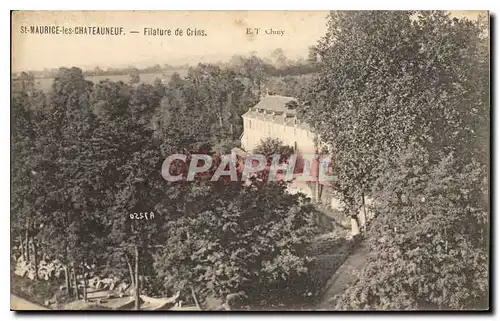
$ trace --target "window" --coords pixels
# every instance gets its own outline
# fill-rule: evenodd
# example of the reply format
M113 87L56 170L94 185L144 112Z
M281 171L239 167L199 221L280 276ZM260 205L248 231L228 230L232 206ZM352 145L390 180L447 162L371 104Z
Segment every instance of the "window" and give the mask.
M250 125L252 125L251 120L250 118L248 121L249 128L250 130L252 126Z

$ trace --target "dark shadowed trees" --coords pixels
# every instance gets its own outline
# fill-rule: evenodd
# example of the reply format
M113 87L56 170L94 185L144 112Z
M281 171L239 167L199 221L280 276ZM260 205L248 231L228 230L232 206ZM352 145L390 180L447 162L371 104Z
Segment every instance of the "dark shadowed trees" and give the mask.
M334 12L330 14L326 36L318 43L320 75L301 109L303 116L315 129L321 138L333 148L340 195L346 206L346 214L355 217L370 196L376 218L366 235L373 246L373 258L363 270L357 284L346 291L339 307L376 309L463 308L473 306L486 297L487 230L485 224L488 209L483 182L487 181L489 122L489 100L488 96L489 68L488 47L484 26L470 20L453 18L442 12ZM478 279L473 282L463 279L474 274Z
M315 208L300 196L287 194L282 185L275 183L271 184L255 182L247 186L237 182L231 184L198 182L191 187L188 193L182 194L182 201L177 201L177 208L170 210L176 212L178 218L169 223L165 246L156 258L156 268L168 286L174 289L189 289L191 286L202 300L210 296L220 298L224 303L229 297L237 296L239 303L231 308L255 307L269 307L307 297L308 290L306 286L309 259L306 249L316 231L314 223Z

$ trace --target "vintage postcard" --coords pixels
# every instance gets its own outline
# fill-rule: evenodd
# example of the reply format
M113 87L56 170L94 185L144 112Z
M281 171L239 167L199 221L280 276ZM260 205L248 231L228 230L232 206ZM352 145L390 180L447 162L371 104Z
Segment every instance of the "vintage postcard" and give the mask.
M12 11L11 32L11 310L29 310L340 311L383 310L411 311L490 310L490 17L487 11Z

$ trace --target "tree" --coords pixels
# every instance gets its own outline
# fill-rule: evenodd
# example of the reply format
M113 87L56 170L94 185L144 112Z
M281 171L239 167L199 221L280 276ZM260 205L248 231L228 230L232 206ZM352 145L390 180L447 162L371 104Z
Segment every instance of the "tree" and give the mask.
M245 87L234 72L222 69L216 66L200 64L197 68L190 69L187 76L183 81L177 75L173 75L162 101L159 118L163 129L165 139L181 139L185 142L178 141L175 145L188 147L194 144L202 146L207 145L213 146L225 141L234 141L238 139L243 129L241 115L249 108L246 104L254 98L245 91Z
M371 183L384 169L378 165L381 157L394 157L410 142L416 141L435 150L437 156L457 148L462 149L460 155L470 155L472 151L484 150L485 135L477 135L482 130L475 120L483 123L487 104L485 81L487 63L478 37L479 29L471 21L451 19L442 13L422 13L418 21L413 21L413 12L361 12L355 13L337 12L331 14L327 35L318 45L323 70L314 89L306 100L310 102L311 108L304 108L306 120L316 128L322 139L333 147L339 178L339 186L348 210L354 217L363 203ZM438 49L446 38L446 52ZM465 75L469 75L480 81L468 81ZM475 107L470 107L469 102L477 102ZM464 43L464 37L470 41Z
M271 56L274 60L274 64L277 68L281 68L287 65L287 59L286 57L283 49L279 48L277 48L272 52Z
M422 167L420 159L425 158L413 151L409 151L399 160L405 165L387 172L379 181L379 185L385 184L385 188L381 188L376 195L378 203L373 209L377 216L367 235L371 252L367 265L361 271L358 282L344 293L337 305L338 309L486 309L488 305L488 235L487 189L484 168L480 164L472 163L457 175L456 160L450 155L437 164L429 168Z
M41 209L40 213L46 217L42 233L43 239L43 245L52 258L57 258L65 265L67 290L70 295L71 283L75 282L74 295L78 299L77 273L87 263L91 263L94 251L98 249L92 241L94 235L98 234L100 230L95 228L95 214L99 196L95 191L98 186L92 186L93 180L98 179L93 174L99 169L93 166L91 146L87 143L96 125L90 102L90 92L93 84L85 80L82 71L74 67L70 69L61 68L54 82L49 98L51 114L45 123L45 131L40 142L51 148L44 151L45 159L50 163L51 169L47 174L52 176L45 178L50 184L42 189L44 194L41 198L46 206Z
M95 153L91 158L96 162L94 168L100 172L96 176L102 178L97 186L102 196L101 207L105 210L100 214L102 227L108 234L100 238L104 248L113 249L104 259L113 266L114 272L124 275L129 274L130 284L134 286L136 299L136 308L139 307L139 297L141 285L140 276L148 272L148 265L145 260L149 254L149 248L161 239L162 216L156 209L159 200L165 191L161 190L162 179L159 171L162 161L160 145L151 126L152 117L156 114L163 92L163 86L140 85L134 89L122 83L111 83L105 82L98 86L93 97L99 119L99 126L95 129L90 141ZM151 215L149 220L144 220L144 213ZM135 213L143 213L136 216L142 220L135 219Z
M95 76L99 76L103 74L103 71L99 66L95 66L92 71L93 75Z
M136 84L140 82L140 74L138 69L136 68L130 68L129 73L129 78L130 76L129 83L132 84Z
M444 12L368 12L335 12L330 14L326 36L318 43L320 75L301 108L301 114L315 129L323 141L332 146L338 181L337 188L345 205L347 215L357 218L357 212L366 206L367 195L372 199L376 220L367 230L367 242L371 244L384 237L384 245L373 245L373 259L363 270L358 284L346 292L341 304L343 308L381 309L386 308L466 308L467 297L473 305L485 297L486 257L484 221L488 204L482 201L485 191L480 183L486 180L489 128L488 63L487 40L480 24L464 19L452 18ZM465 274L478 276L477 282L462 282ZM458 191L462 179L466 185L463 191ZM444 274L435 270L441 266ZM462 248L467 248L467 254L462 253Z
M275 306L280 303L289 303L307 296L306 277L308 265L311 259L307 256L306 248L315 232L314 220L315 208L299 195L290 195L285 192L284 186L276 183L271 184L255 182L249 186L236 183L229 184L219 183L214 185L201 182L189 188L189 193L181 194L182 200L176 200L175 217L168 225L168 238L163 249L156 258L156 268L159 274L172 289L179 289L192 287L202 301L209 296L231 301L233 297L238 297L239 303L231 308L241 308L250 305L254 308Z
M85 227L91 217L87 205L93 198L82 199L82 195L86 192L81 178L86 172L86 163L80 156L86 154L85 141L92 129L92 113L89 107L89 90L92 83L86 82L80 69L74 68L62 68L54 81L52 90L49 95L47 104L45 96L34 93L28 96L22 92L14 101L13 105L16 124L13 134L13 149L15 156L13 175L13 200L12 208L15 213L14 221L25 229L24 254L28 260L32 259L36 277L38 277L38 265L40 252L51 258L59 258L66 267L66 282L69 293L70 290L70 267L76 273L81 258L92 247L92 243L87 241L81 244L83 239L92 235ZM32 245L31 251L28 244Z
M242 63L239 68L240 68L239 72L250 81L251 86L254 92L260 97L262 93L262 86L265 80L265 75L264 71L265 69L265 65L263 60L254 55L249 56L251 57L246 58L242 58Z
M164 95L164 91L165 89L161 83L155 83L154 85L140 84L132 93L130 100L130 110L132 119L136 120L142 125L147 127L151 127L153 123L154 117L158 110L162 99Z
M264 155L268 161L268 165L270 165L273 157L276 154L280 155L280 162L286 161L294 152L293 147L282 144L284 143L280 139L276 138L267 138L261 140L254 149L253 152L256 154Z
M30 237L33 233L33 227L36 226L34 209L39 190L40 184L39 176L37 172L40 161L37 151L37 146L35 142L37 132L35 120L35 112L30 108L31 102L30 97L24 92L14 94L12 101L13 118L12 135L12 153L14 156L12 164L12 187L11 208L13 221L12 230L12 235L19 235L21 255L28 261L30 261L30 251L29 247Z
M16 81L20 84L20 91L25 92L29 92L34 90L34 84L35 86L34 79L34 75L31 71L27 73L23 71L15 80Z

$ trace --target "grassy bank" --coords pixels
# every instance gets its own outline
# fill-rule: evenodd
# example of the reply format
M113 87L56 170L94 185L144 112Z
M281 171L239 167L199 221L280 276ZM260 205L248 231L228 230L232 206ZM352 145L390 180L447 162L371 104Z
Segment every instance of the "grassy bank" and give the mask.
M45 306L45 301L50 299L54 297L54 295L58 295L58 301L61 303L66 300L66 296L60 295L59 286L62 285L57 282L53 281L32 280L15 275L11 272L11 293L24 299L29 301L40 305Z

